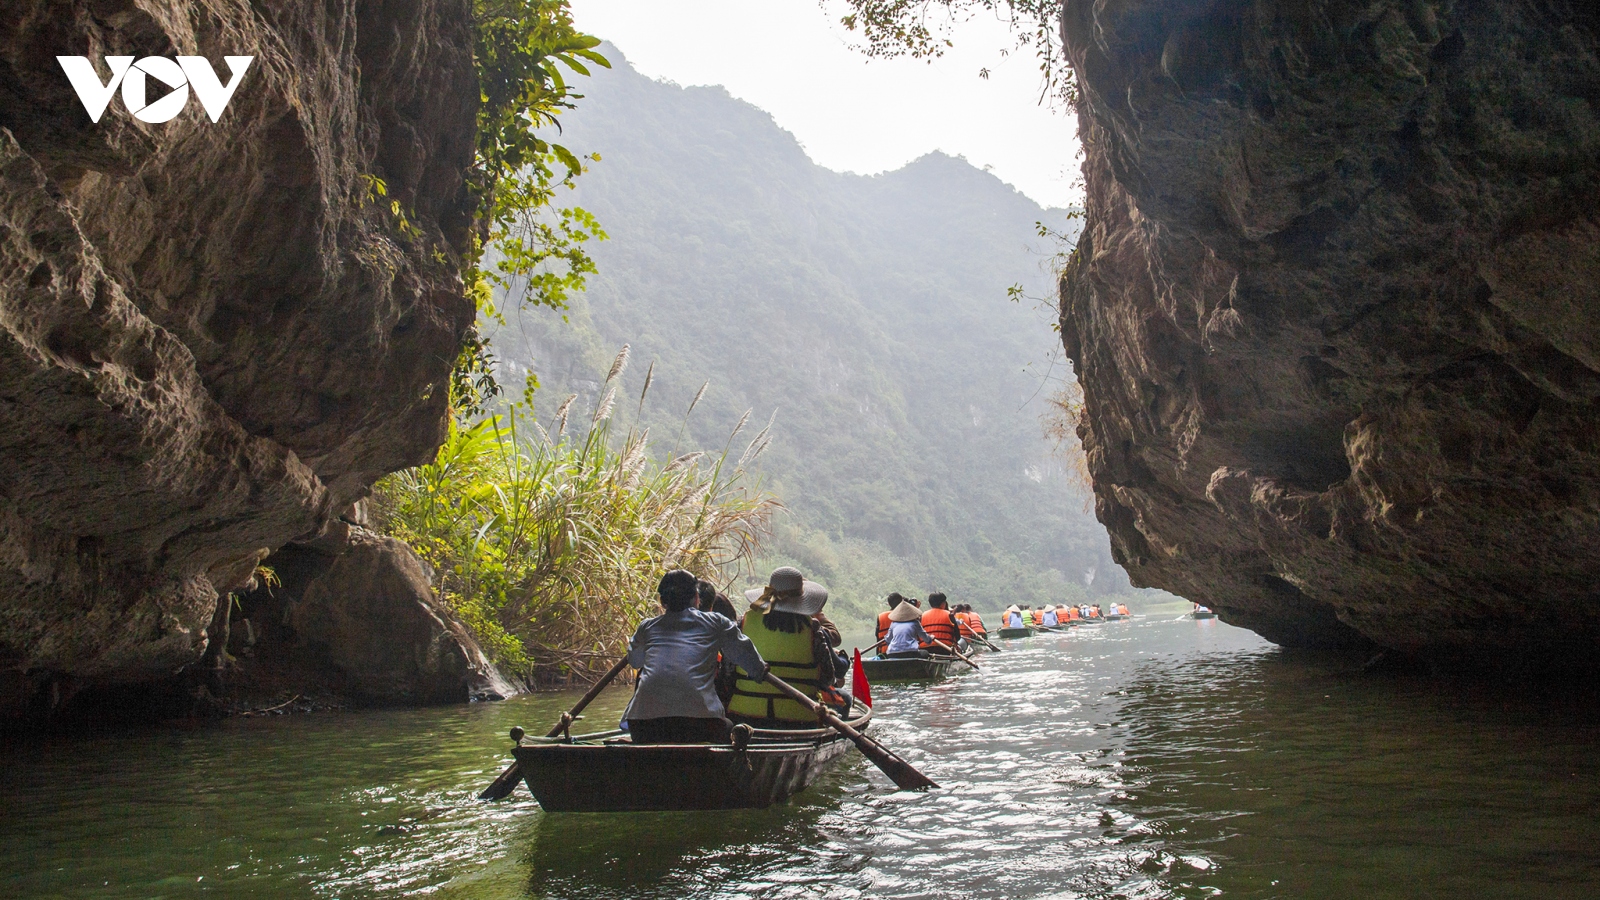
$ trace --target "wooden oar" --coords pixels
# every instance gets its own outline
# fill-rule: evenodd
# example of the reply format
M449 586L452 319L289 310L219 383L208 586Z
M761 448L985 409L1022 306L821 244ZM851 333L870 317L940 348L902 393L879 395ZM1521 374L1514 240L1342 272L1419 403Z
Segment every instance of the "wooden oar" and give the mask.
M623 657L616 662L585 694L570 711L564 712L558 722L545 736L554 739L567 731L585 707L599 695L627 665L627 658ZM478 796L480 800L497 801L509 796L522 778L520 762L514 761Z
M978 640L990 649L996 652L1001 652L1001 649L988 640L985 634L974 631L970 634L964 636Z
M948 651L976 670L981 668L969 658L954 647L936 639L932 639L934 644Z
M820 720L849 738L859 750L893 781L900 789L911 790L939 786L933 781L882 745L853 728L826 707L769 672L766 677L766 681L816 715Z

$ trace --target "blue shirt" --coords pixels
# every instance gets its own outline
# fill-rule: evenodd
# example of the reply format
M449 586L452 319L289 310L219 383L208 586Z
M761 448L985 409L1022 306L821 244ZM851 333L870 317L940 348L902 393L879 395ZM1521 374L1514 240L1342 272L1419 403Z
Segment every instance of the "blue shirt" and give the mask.
M919 649L921 642L931 643L932 640L923 629L919 621L910 621L906 622L892 622L889 627L887 644L884 653L892 653Z
M1042 624L1046 626L1057 626L1059 623L1057 612L1053 610L1047 610L1044 614Z
M761 675L767 666L755 647L734 622L723 615L692 609L666 613L641 623L630 642L627 661L640 670L637 689L622 718L643 719L666 717L719 718L726 714L715 688L719 652L750 675Z

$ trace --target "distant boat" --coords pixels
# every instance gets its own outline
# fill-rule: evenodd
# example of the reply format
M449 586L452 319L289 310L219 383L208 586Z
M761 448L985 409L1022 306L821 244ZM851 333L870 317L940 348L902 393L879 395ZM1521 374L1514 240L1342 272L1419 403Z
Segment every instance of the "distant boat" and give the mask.
M531 743L512 748L529 788L545 810L553 812L605 812L765 808L785 800L806 788L829 766L853 747L851 741L831 728L787 730L749 729L749 740L740 746L736 727L735 744L681 744L633 745L625 732L619 730L574 736L570 742L557 738L531 738ZM864 732L871 720L871 709L856 702L849 724Z
M1195 619L1209 619L1216 618L1216 613L1208 609L1201 608L1193 611L1190 615Z

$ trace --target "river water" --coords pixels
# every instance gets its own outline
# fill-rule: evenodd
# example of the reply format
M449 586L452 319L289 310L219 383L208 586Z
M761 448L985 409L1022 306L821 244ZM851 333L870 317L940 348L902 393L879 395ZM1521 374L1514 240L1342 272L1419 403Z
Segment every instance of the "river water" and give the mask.
M7 897L174 898L188 897L697 898L927 897L1044 898L1590 898L1600 896L1600 708L1583 691L1373 674L1291 654L1220 622L1155 615L1003 644L1004 652L979 656L983 670L926 686L878 686L874 734L944 786L926 793L901 793L856 753L785 807L740 813L544 814L524 790L495 806L471 799L503 766L510 724L541 732L573 698L547 694L467 707L236 720L202 727L38 742L0 750L0 894ZM615 689L593 705L586 722L610 727L627 696Z

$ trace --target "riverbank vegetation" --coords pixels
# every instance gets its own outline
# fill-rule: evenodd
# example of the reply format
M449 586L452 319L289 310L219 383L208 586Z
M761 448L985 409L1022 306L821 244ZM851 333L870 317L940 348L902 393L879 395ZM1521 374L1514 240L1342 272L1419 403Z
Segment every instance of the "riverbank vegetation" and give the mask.
M658 458L647 429L612 433L618 387L627 359L626 347L611 367L600 406L576 423L570 398L557 409L547 427L531 419L527 407L514 403L506 414L453 425L433 463L387 476L375 488L375 509L381 529L411 545L436 571L439 595L471 628L502 670L536 686L581 680L610 666L638 622L653 611L655 583L663 571L680 567L717 581L751 559L777 505L747 473L771 438L767 429L747 438L748 417L732 430L720 452L674 452ZM648 375L637 405L644 406L651 385Z

